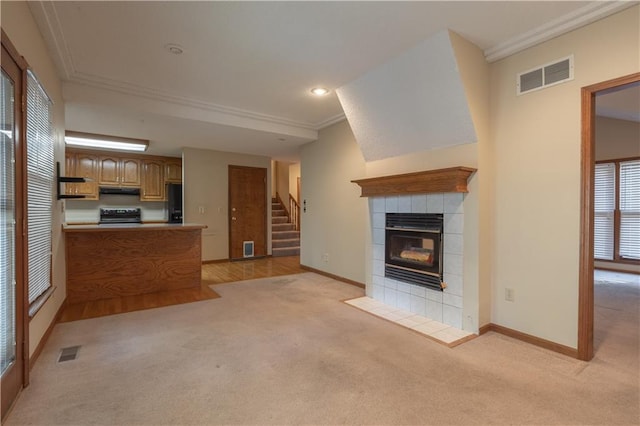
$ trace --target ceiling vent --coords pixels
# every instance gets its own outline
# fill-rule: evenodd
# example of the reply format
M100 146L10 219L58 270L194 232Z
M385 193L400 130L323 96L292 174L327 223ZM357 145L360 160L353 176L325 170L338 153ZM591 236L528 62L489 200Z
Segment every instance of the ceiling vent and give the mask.
M567 57L522 73L518 74L517 79L517 93L518 95L548 87L568 81L573 80L573 54Z

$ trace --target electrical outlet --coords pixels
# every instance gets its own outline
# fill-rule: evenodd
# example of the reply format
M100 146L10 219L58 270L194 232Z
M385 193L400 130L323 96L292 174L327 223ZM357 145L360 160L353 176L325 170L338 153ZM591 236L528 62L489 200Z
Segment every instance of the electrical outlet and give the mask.
M198 208L199 214L203 214L205 213L205 209L204 206L199 206Z
M505 288L505 300L510 302L514 302L515 300L515 293L514 289L510 288Z
M322 260L326 263L330 262L329 261L329 255L328 253L324 253L322 256Z

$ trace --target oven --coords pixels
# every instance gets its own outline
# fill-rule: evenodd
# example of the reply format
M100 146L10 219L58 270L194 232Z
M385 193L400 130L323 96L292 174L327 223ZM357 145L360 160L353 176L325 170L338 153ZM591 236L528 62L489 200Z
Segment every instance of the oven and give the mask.
M100 208L100 218L99 225L112 224L141 224L141 208Z

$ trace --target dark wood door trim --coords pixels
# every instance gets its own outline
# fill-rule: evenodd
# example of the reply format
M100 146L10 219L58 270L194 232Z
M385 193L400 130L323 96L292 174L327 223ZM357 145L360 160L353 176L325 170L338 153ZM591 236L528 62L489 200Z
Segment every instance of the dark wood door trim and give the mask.
M577 350L579 359L588 361L592 359L594 355L593 339L594 335L594 285L593 280L594 264L593 253L594 211L595 135L595 94L603 94L629 84L640 82L640 72L628 75L581 88L581 118L582 122L581 137L581 209L579 269L578 341Z
M16 233L15 237L16 293L16 360L15 370L3 378L17 387L26 387L29 382L29 328L27 288L26 281L28 266L26 261L27 257L26 226L25 217L27 209L26 188L26 147L24 141L26 133L25 106L26 86L28 65L12 43L3 29L1 33L2 57L2 69L16 84L16 94L14 110L15 140L14 144L15 154L15 201ZM9 407L16 395L0 392L2 396L1 405L1 418L6 415Z

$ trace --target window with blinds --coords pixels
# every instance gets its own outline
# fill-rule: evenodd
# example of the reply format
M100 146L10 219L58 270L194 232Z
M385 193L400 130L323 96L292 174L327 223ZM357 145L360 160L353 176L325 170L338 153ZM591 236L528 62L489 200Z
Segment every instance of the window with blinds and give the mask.
M27 198L28 208L27 213L28 235L28 300L30 304L51 287L52 210L53 206L54 168L53 131L51 116L52 103L33 73L28 72L27 79L26 143L27 157Z
M595 196L594 207L595 212L594 217L594 256L596 259L609 260L613 260L614 256L614 222L615 202L616 180L615 176L616 168L614 163L603 163L595 165L595 185L594 192Z
M595 170L594 207L594 258L600 260L627 261L640 261L640 158L631 160L616 160L596 164Z
M620 259L629 259L640 260L640 160L626 161L620 163L620 189L619 193L620 215L620 232L619 253Z

